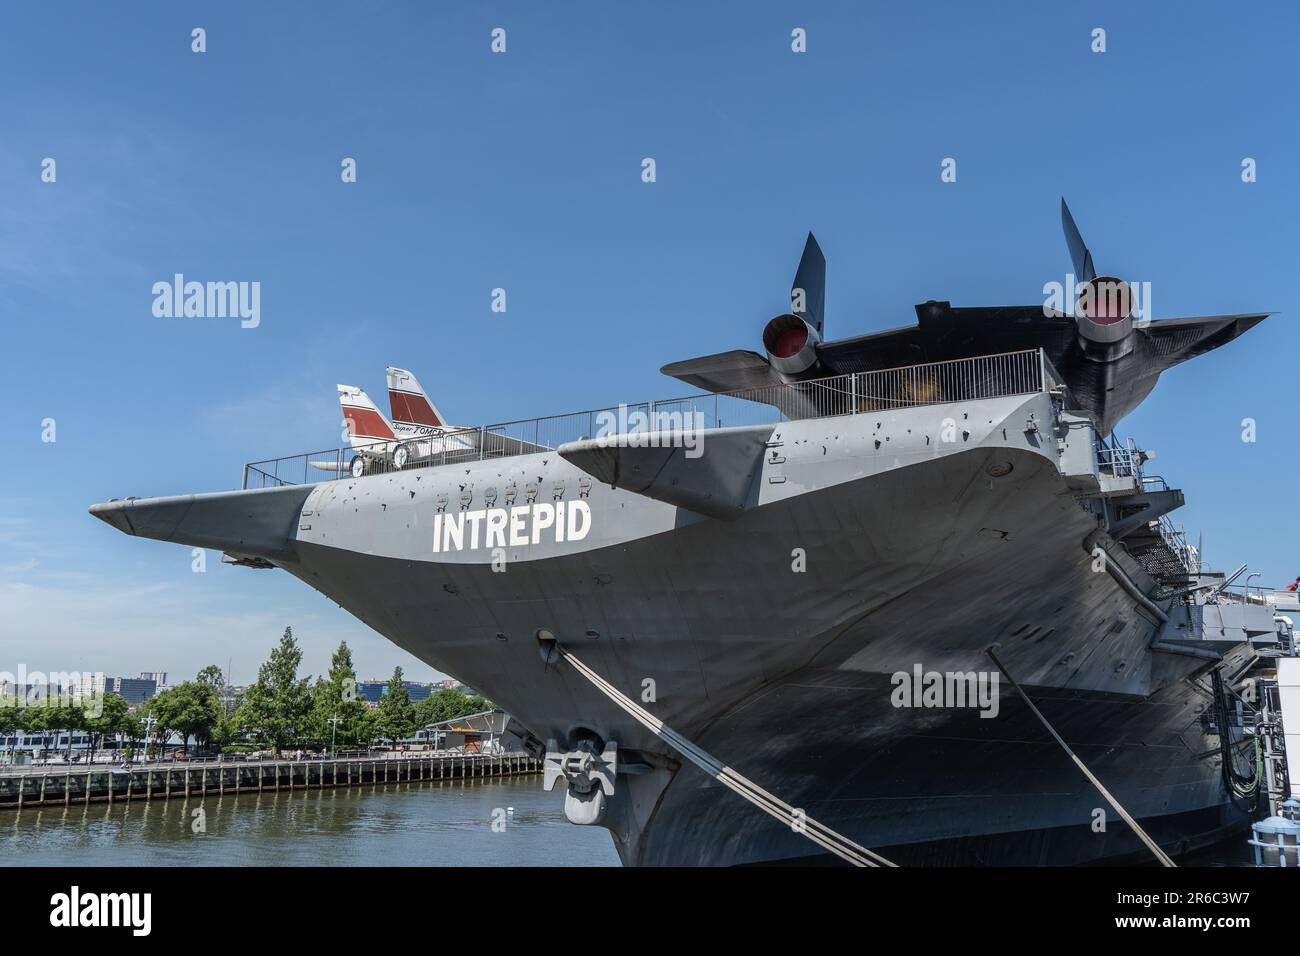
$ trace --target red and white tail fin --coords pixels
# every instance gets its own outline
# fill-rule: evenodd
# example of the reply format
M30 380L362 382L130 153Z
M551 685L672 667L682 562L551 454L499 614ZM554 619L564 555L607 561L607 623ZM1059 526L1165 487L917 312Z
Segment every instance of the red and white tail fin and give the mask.
M393 420L400 423L442 428L448 427L446 420L428 398L426 394L413 374L406 370L393 367L388 367L387 374L390 407Z
M337 387L345 425L353 448L361 448L373 444L378 441L393 441L397 437L390 423L364 391L357 387L339 384Z

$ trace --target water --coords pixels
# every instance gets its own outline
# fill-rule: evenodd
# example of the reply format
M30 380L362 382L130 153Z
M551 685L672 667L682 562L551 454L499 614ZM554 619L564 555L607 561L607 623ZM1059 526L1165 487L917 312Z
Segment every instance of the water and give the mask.
M1253 849L1248 842L1251 837L1251 831L1249 827L1216 844L1176 858L1178 866L1195 867L1254 867Z
M596 827L575 827L564 820L562 791L543 792L540 776L483 781L449 781L184 799L28 809L21 812L0 811L0 860L18 865L57 866L301 866L378 865L405 866L619 866L609 832ZM514 807L502 833L492 830L494 810ZM203 809L206 832L193 834L194 811Z
M602 828L573 826L564 819L562 791L542 792L540 776L478 781L438 781L370 787L269 792L200 799L63 806L0 811L0 861L17 865L54 866L303 866L376 865L409 866L619 866L610 835ZM1247 831L1178 860L1181 866L1253 866ZM493 812L513 807L503 832L492 831ZM203 809L206 833L193 833L194 811Z

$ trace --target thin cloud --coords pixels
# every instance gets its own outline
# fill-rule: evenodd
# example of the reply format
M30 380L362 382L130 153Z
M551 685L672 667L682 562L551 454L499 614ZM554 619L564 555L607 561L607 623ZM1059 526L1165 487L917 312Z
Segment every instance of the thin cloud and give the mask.
M360 675L387 674L400 664L410 679L435 679L441 676L342 612L335 615L280 605L251 611L231 607L227 601L198 599L175 584L159 583L126 587L46 584L41 582L0 580L0 609L9 639L0 648L3 658L20 653L26 659L0 659L0 669L12 671L21 663L29 669L99 671L119 676L146 671L167 671L175 681L187 679L209 664L232 665L235 683L250 683L287 625L292 626L304 653L301 676L323 674L329 667L330 656L342 639L350 643Z

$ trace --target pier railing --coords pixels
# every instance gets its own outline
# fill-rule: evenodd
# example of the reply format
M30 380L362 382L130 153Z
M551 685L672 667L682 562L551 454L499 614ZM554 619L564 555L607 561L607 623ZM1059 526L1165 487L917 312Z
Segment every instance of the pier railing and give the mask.
M707 393L499 423L475 428L439 431L408 440L369 443L360 448L346 447L249 463L244 467L243 488L272 487L400 470L522 455L553 449L566 442L610 435L664 431L691 432L716 428L779 423L783 421L885 411L929 405L1005 397L1064 389L1063 381L1040 348L712 393Z
M140 764L125 768L97 766L31 767L0 776L0 810L46 806L182 798L315 789L483 779L542 773L543 759L533 754L518 752L491 754L427 752L401 755L398 759L365 757L182 764Z

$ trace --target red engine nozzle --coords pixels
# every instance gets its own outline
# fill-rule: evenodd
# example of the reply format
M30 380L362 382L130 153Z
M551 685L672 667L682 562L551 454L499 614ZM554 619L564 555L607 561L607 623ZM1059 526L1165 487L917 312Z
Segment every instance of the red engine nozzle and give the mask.
M1110 325L1131 317L1133 303L1132 290L1128 283L1113 277L1096 277L1080 287L1076 309L1076 315L1088 318L1097 324Z
M771 365L781 373L789 375L800 375L816 365L818 361L816 346L821 341L815 329L799 316L794 314L786 314L775 317L767 323L763 333L763 342Z
M796 355L806 344L809 335L805 328L798 327L784 328L776 334L775 339L770 349L773 355L782 358L790 358Z
M1086 342L1105 347L1104 353L1113 357L1116 346L1122 346L1133 332L1133 293L1129 284L1115 277L1099 276L1083 284L1080 288L1075 310L1076 322L1080 336Z

